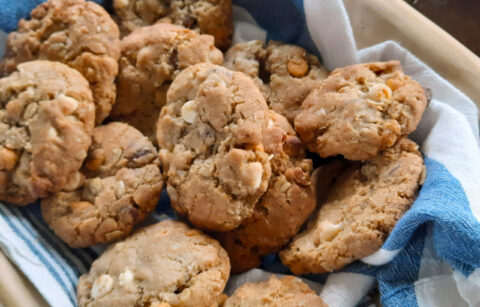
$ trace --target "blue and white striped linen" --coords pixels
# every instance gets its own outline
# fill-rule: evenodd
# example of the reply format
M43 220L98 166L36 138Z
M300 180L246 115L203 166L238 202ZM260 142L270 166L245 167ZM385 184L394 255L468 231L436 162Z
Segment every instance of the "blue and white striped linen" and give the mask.
M374 254L350 265L337 273L303 276L324 286L315 288L330 306L355 306L378 281L383 306L480 306L480 161L478 111L470 99L395 42L388 42L362 50L357 51L349 22L341 0L233 0L236 5L234 12L236 29L234 40L271 39L298 44L318 55L329 69L359 62L393 60L401 61L407 74L433 90L434 98L427 109L417 130L411 136L421 147L427 169L426 180L413 206L401 219L381 249ZM22 208L0 204L0 248L24 273L52 306L76 306L75 288L78 276L87 271L91 262L103 248L71 249L61 242L41 220L38 203ZM0 0L0 28L6 31L15 29L18 18L28 16L28 12L40 1L16 1ZM276 255L269 255L261 265L262 269L232 277L227 290L232 291L237 285L247 280L260 280L272 272L289 274L288 269L281 264ZM169 216L174 216L165 193L150 222ZM0 35L2 46L5 37Z

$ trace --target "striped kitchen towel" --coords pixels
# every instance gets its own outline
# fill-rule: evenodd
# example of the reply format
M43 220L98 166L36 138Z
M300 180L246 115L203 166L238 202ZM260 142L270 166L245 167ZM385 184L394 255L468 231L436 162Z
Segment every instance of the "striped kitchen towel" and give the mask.
M321 286L315 289L330 306L356 306L377 281L383 306L480 306L480 174L480 160L478 111L471 100L410 53L395 42L387 42L362 50L357 50L347 15L340 0L234 0L235 6L234 14L236 30L234 40L271 39L297 44L318 55L329 69L359 62L400 60L406 73L433 91L434 95L417 130L410 137L418 143L425 158L427 177L417 199L411 209L402 217L381 249L372 255L350 265L338 273L304 276ZM0 204L0 248L24 273L52 306L76 306L75 288L78 277L87 270L103 248L70 249L48 229L41 219L38 203L22 208ZM19 18L28 16L29 11L42 0L16 1L0 0L0 28L7 32L15 29ZM232 278L227 291L232 291L240 282L265 278L271 272L289 274L288 269L281 264L276 255L270 255L262 264L261 268ZM155 213L148 222L174 216L165 192ZM0 45L4 45L5 37L4 32L0 37Z

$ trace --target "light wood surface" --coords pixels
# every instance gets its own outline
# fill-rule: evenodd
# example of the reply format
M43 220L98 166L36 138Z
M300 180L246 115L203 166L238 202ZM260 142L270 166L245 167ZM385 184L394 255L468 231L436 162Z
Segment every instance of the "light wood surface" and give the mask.
M405 47L460 89L480 106L480 84L478 80L480 76L480 59L451 36L401 0L344 0L353 28L357 45L359 49L379 43L386 40L395 40ZM23 306L49 306L19 270L0 252L0 306L10 307Z

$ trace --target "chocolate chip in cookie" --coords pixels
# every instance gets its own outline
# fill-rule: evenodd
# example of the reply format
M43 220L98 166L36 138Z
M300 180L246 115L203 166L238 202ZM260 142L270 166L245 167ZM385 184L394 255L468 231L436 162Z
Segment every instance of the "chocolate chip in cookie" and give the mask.
M87 154L94 125L95 107L93 102L92 93L86 80L79 72L61 63L44 61L33 61L18 65L17 70L8 77L0 79L0 200L20 205L25 205L60 190L69 184L70 179L80 168Z
M240 273L258 266L263 256L279 251L283 247L296 235L300 228L315 208L315 190L311 180L312 168L312 161L305 158L305 153L299 140L286 118L273 111L269 111L268 125L264 131L263 144L270 160L272 173L267 190L255 206L255 210L252 216L236 229L215 235L228 253L231 261L232 273Z
M196 30L203 34L207 34L212 35L215 39L215 45L221 49L225 49L230 46L233 33L232 4L232 0L114 0L113 5L120 28L123 35L127 35L140 27L148 26L160 22L168 22L188 28Z
M298 46L272 41L271 40L266 48L261 41L248 41L250 42L239 43L229 49L225 55L225 61L224 66L232 70L243 72L253 79L256 84L261 90L270 108L284 116L293 124L295 118L301 110L301 105L303 101L311 91L319 86L322 80L327 77L328 72L319 61L317 57L309 53L304 49Z
M283 263L289 267L294 274L318 273L329 272L340 269L353 261L370 255L379 249L403 214L410 208L425 177L425 167L417 145L409 139L402 139L395 145L382 152L377 156L363 163L357 163L344 170L336 179L334 186L321 206L317 215L309 224L306 230L298 235L286 249L280 252L280 257Z
M7 39L6 53L0 65L0 75L5 75L14 71L18 64L38 59L61 62L80 71L90 84L96 108L95 121L99 125L108 115L115 100L116 92L115 81L118 71L118 60L120 55L119 34L118 27L107 12L100 6L92 1L78 0L49 0L41 4L31 12L31 16L29 20L22 19L19 23L17 31L10 33Z
M399 140L415 130L427 105L427 98L424 90L420 84L404 74L400 63L396 61L359 64L337 69L316 89L303 102L302 111L295 119L295 129L309 150L317 153L322 157L341 155L350 160L366 160L375 156L381 151L393 145Z
M242 73L230 71L223 67L210 64L197 64L186 69L179 74L170 87L167 96L167 104L161 111L157 129L157 138L165 174L167 178L167 189L173 208L186 217L196 226L205 229L217 231L226 231L238 227L244 220L252 215L256 203L266 190L271 172L269 156L265 151L262 141L263 131L268 123L268 108L260 92L249 78Z
M213 37L206 35L200 35L191 30L179 26L163 23L141 28L122 39L121 44L122 54L120 60L120 71L117 80L117 101L113 108L111 118L117 121L127 122L138 129L156 144L156 125L161 108L165 105L167 91L171 83L180 71L191 65L206 62L216 64L221 64L223 60L222 52L214 47Z
M159 166L156 149L150 141L137 130L127 124L113 122L106 125L95 127L92 143L81 171L77 173L71 185L67 186L64 190L42 200L41 204L42 214L45 220L58 236L72 247L84 247L114 241L124 237L132 231L134 226L141 222L147 215L155 209L163 188L163 179Z
M254 282L249 282L244 284L235 290L231 297L226 300L223 307L239 307L262 306L293 306L328 307L323 301L310 287L297 277L291 276L286 276L282 278L277 278L274 274L268 281Z
M228 280L230 267L227 254L217 242L199 231L191 228L182 223L166 220L139 230L126 239L111 246L93 263L90 272L80 277L77 287L78 306L170 306L174 307L189 306L209 307L214 305L221 294Z

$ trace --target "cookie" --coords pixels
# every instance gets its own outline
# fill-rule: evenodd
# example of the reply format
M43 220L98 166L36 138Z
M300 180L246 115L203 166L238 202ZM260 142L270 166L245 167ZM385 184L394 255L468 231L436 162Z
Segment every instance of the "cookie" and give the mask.
M358 163L348 168L340 174L326 200L320 208L317 216L309 224L307 229L296 237L286 250L280 251L280 257L283 263L295 274L318 273L329 272L340 269L353 261L370 255L378 250L386 239L401 216L410 208L425 177L425 169L421 155L416 144L408 139L402 139L394 146L387 149L372 159L362 164Z
M160 155L167 178L167 190L173 208L186 217L197 227L215 231L227 231L238 227L241 222L253 214L255 204L267 189L271 171L269 158L262 143L262 131L266 128L268 108L263 97L250 78L241 73L230 71L223 67L205 63L192 66L182 71L171 85L167 95L167 105L162 109L157 126L157 140L160 147Z
M359 64L337 69L315 90L304 100L302 107L302 111L295 120L295 129L310 150L317 153L322 157L341 155L350 160L365 160L374 157L381 151L393 145L400 139L415 130L427 105L427 98L421 85L404 74L400 63L396 61Z
M151 142L137 130L127 124L112 122L107 125L99 126L95 128L90 149L86 160L80 172L75 175L76 180L62 191L42 200L41 205L41 211L44 219L59 237L72 247L85 247L101 243L111 242L126 236L132 231L134 226L140 222L151 212L155 209L161 194L163 186L163 178L158 164L157 151Z
M6 53L4 58L0 64L0 75L8 74L15 70L16 66L20 63L37 59L61 62L81 72L85 78L89 81L96 107L96 124L101 123L108 115L115 100L116 87L114 82L118 71L118 60L120 55L119 34L118 27L107 12L103 8L92 1L76 0L50 0L33 9L30 20L22 19L19 23L17 31L10 33L7 40Z
M79 170L87 154L87 150L91 142L91 135L94 125L95 108L89 84L80 73L60 63L41 61L33 61L18 65L17 70L8 77L0 79L0 200L20 205L25 205L33 202L37 199L60 190L69 183L69 178Z
M122 35L127 35L140 27L148 26L158 22L169 22L189 28L197 30L203 34L208 34L214 36L215 40L215 44L218 48L225 49L230 46L233 33L232 4L232 0L113 0L113 7L116 14Z
M293 276L287 276L279 279L274 275L267 281L246 283L239 287L225 302L223 307L279 307L286 306L309 307L327 307L328 305L324 303L322 299L306 284L298 278Z
M295 118L301 110L301 105L303 101L311 91L319 86L322 80L327 77L328 72L314 55L310 54L304 49L298 46L272 41L271 40L266 48L261 41L249 41L251 42L239 43L229 49L225 55L225 61L224 66L232 70L243 72L252 78L256 84L262 91L271 109L285 116L293 124Z
M139 230L125 240L117 243L108 248L92 265L90 272L80 277L77 287L78 306L163 306L188 306L209 307L213 305L221 294L229 277L230 266L227 254L217 242L199 231L188 227L183 223L166 220Z
M269 122L263 136L264 151L269 155L272 172L267 191L257 203L253 215L238 228L228 232L218 234L218 239L229 255L233 273L240 273L256 267L260 264L261 258L265 255L279 251L283 247L296 235L300 228L315 208L315 190L311 180L312 166L312 161L305 158L305 153L299 140L286 118L270 110Z
M119 64L120 70L117 80L117 101L112 112L112 119L129 123L156 142L156 134L155 129L159 113L166 102L166 94L171 82L182 69L198 63L209 62L220 65L224 59L222 53L214 47L213 37L206 35L200 35L192 31L179 26L163 23L141 28L122 39L121 44L122 53Z

